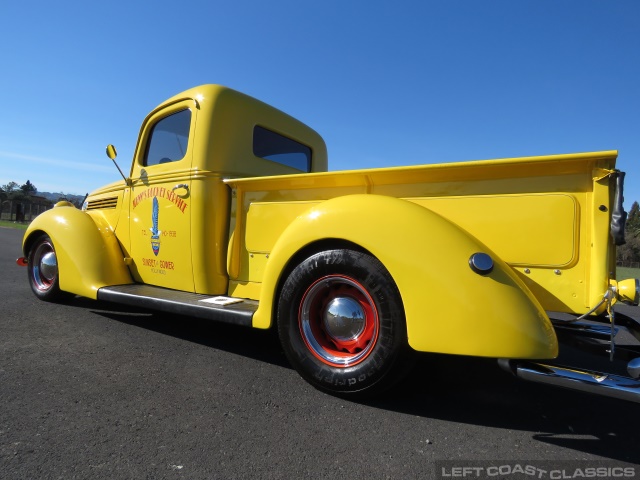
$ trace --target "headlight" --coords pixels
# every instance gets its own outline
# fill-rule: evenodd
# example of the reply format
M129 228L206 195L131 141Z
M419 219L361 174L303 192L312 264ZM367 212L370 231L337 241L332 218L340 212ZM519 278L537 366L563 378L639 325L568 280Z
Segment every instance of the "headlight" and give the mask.
M626 304L636 306L638 305L640 298L640 283L638 279L625 279L617 282L617 286L616 295L618 300Z

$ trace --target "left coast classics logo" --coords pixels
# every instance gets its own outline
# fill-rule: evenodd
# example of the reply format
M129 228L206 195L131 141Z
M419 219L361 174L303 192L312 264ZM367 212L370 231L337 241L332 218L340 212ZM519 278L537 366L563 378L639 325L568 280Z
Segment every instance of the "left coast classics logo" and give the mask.
M158 229L159 205L157 197L153 197L152 216L152 226L150 230L152 235L151 236L151 244L154 255L157 256L159 252L160 246L160 236L162 232Z

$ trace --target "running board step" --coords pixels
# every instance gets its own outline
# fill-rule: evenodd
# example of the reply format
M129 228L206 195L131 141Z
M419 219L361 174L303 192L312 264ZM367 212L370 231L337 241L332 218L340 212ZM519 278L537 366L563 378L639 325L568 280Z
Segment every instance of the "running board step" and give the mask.
M167 289L154 286L138 284L130 284L99 288L97 295L98 300L106 301L182 315L245 326L252 326L253 315L258 307L258 302L253 300L219 296L204 295Z

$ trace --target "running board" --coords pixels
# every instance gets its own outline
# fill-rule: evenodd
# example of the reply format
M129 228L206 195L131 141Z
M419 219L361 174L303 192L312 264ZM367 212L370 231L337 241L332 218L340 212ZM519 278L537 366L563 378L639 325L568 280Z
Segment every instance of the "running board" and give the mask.
M611 374L542 364L518 360L501 359L498 362L501 367L521 379L601 395L634 402L640 402L640 382L636 379ZM631 367L635 366L637 371L637 362L632 361L629 365L630 373L633 371Z
M138 284L127 284L100 288L97 293L98 300L106 301L187 316L244 326L252 326L253 315L258 307L258 302L253 300L219 296L204 295L168 289L154 286Z

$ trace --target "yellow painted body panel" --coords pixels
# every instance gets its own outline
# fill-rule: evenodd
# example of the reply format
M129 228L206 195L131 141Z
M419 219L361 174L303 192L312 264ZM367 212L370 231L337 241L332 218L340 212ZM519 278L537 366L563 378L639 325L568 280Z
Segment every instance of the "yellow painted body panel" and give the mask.
M273 302L280 275L289 260L300 248L317 240L319 231L324 237L346 240L366 249L379 259L389 271L400 291L405 309L409 342L415 350L485 356L517 358L549 358L557 355L557 345L552 327L543 309L508 266L498 259L493 272L485 277L474 273L469 267L468 260L475 252L493 252L455 225L431 211L404 200L374 195L353 195L335 198L313 207L293 221L276 242L265 268L260 306L254 317L254 326L264 328L270 325Z
M229 224L229 189L221 180L218 175L197 173L193 176L191 192L192 199L202 199L203 201L191 201L191 246L194 268L193 272L195 291L199 293L222 295L228 292L228 277L226 265Z
M513 267L522 265L554 268L570 266L577 260L578 248L578 214L576 197L564 194L532 194L526 195L477 196L473 195L462 197L410 199L417 204L425 207L441 215L475 235L480 241L491 246L494 252Z
M305 213L311 207L318 204L320 202L279 202L265 203L255 202L250 204L247 214L246 249L253 253L266 253L270 252L281 234L286 228L296 217Z
M132 188L131 193L133 198L130 216L130 237L131 241L132 273L138 282L186 291L194 291L193 273L190 244L191 230L189 206L191 202L178 196L172 189L175 184L184 182L181 176L156 182L152 180L146 185ZM155 201L158 205L159 235L153 235L152 227Z
M189 141L183 158L178 161L145 166L144 159L147 149L138 148L131 169L131 190L129 207L131 266L132 274L137 282L185 291L194 291L193 270L191 254L191 184L193 149L193 141ZM191 99L172 102L168 107L149 115L141 131L140 141L144 144L149 140L154 125L160 120L168 116L185 110L190 112L190 131L195 131L197 120L197 111ZM157 224L154 228L154 220Z
M63 206L46 211L35 218L28 227L23 242L23 250L27 252L30 244L40 233L46 233L52 240L56 252L59 269L59 283L62 290L95 299L99 288L110 285L132 283L132 279L124 263L122 251L106 216L98 212L85 213L73 207Z

